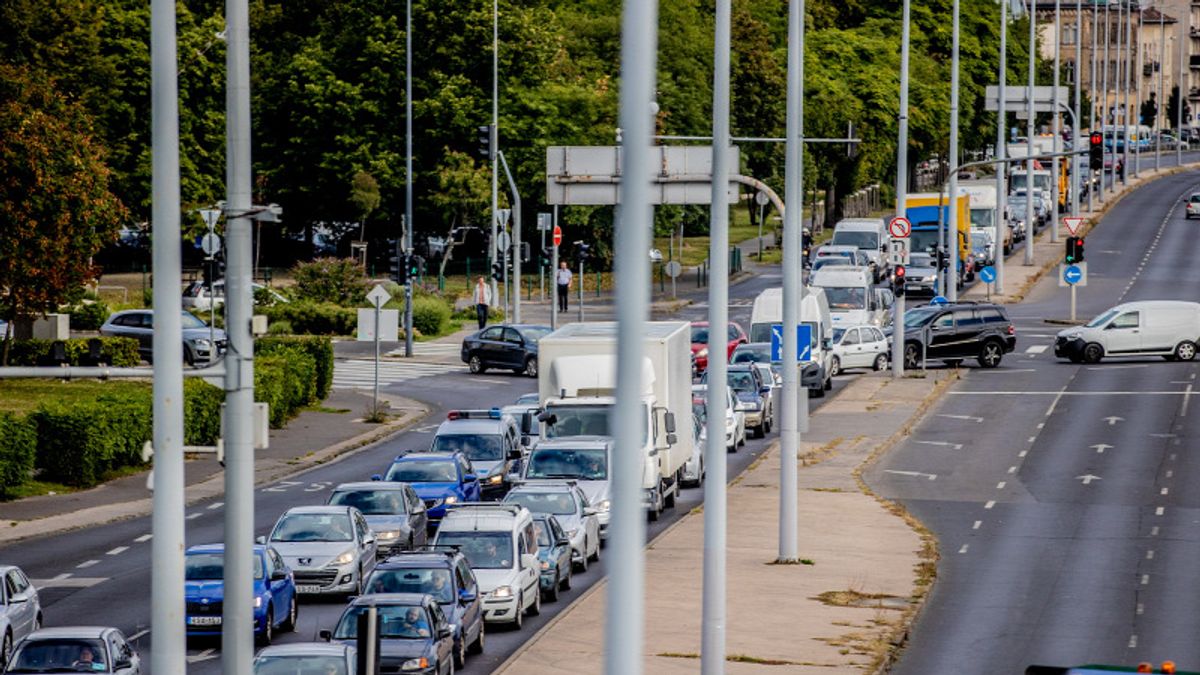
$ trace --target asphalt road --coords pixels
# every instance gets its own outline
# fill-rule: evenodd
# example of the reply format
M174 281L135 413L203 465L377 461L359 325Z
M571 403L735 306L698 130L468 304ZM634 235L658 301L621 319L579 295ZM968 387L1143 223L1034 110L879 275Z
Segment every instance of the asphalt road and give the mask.
M0 560L21 566L32 577L41 581L41 598L47 626L96 624L114 625L135 639L144 664L148 666L154 636L149 633L150 607L149 588L151 567L148 518L138 518L60 535L31 540L0 549ZM532 379L493 371L483 376L470 376L464 367L451 371L407 379L386 389L428 403L433 412L420 425L374 446L281 483L258 488L255 503L255 533L265 535L281 513L291 506L324 503L332 486L345 481L363 480L387 467L390 459L404 449L428 446L432 433L450 408L486 408L506 403L537 387ZM591 565L587 573L575 575L573 588L556 603L543 605L542 615L528 618L521 632L497 629L488 633L486 654L469 659L465 673L490 672L539 629L607 572L603 556L600 563ZM345 603L339 600L302 602L297 632L278 636L277 643L315 640L319 630L334 627ZM187 545L223 541L223 510L220 501L214 500L194 505L187 510ZM731 319L748 324L752 298L765 287L782 283L777 268L735 284L731 292ZM220 673L219 640L208 640L189 643L189 673ZM648 537L656 535L703 500L703 489L686 489L678 501L657 523L648 523ZM731 480L764 451L776 434L761 440L751 440L737 453L728 456L728 475ZM688 307L681 318L702 318L703 307ZM835 391L853 378L852 374L835 381Z
M996 371L971 370L906 440L866 473L867 482L884 496L899 499L936 534L941 546L938 580L894 672L904 674L953 672L1020 673L1030 664L1069 665L1174 660L1182 671L1200 669L1200 614L1194 607L1200 592L1196 561L1200 555L1200 499L1190 487L1200 480L1200 463L1189 452L1200 439L1188 416L1190 397L1200 364L1167 362L1158 357L1075 365L1053 358L1052 340L1058 329L1043 319L1067 317L1069 295L1051 274L1023 303L1008 308L1017 325L1018 348ZM1184 219L1180 198L1200 188L1200 172L1192 171L1147 185L1118 203L1085 241L1090 285L1078 290L1079 316L1086 319L1121 301L1152 299L1196 299L1200 292L1200 270L1194 264L1196 225Z

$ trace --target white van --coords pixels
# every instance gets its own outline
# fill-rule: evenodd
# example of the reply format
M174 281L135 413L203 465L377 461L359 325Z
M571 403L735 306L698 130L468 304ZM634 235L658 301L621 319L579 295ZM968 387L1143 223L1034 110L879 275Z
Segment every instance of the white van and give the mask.
M889 237L884 220L880 218L848 218L837 222L830 244L853 246L866 253L876 267L876 281L886 276L887 263L886 256L887 244Z
M801 386L808 388L810 397L822 397L826 391L832 388L831 366L832 356L832 319L824 289L808 287L804 292L799 321L810 326L812 335L810 346L812 359L801 366ZM750 342L771 342L771 325L782 323L782 288L770 288L761 292L754 301L751 318Z
M891 304L891 294L889 290L875 287L871 272L867 268L839 266L823 268L811 274L810 283L812 287L824 289L831 317L834 328L868 324L882 327L886 324Z
M1180 301L1141 301L1121 304L1106 311L1083 326L1068 328L1058 333L1055 342L1055 356L1077 362L1097 363L1105 356L1135 356L1158 355L1168 360L1190 361L1195 357L1200 336L1200 303Z

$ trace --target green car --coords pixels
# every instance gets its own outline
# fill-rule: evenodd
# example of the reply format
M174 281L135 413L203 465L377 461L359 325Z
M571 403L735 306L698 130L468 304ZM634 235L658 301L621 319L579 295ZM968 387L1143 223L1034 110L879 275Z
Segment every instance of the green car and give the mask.
M571 589L572 568L571 559L572 549L569 538L555 516L548 514L534 514L533 521L537 532L538 558L540 565L540 588L544 599L548 601L557 601L560 590L565 591Z

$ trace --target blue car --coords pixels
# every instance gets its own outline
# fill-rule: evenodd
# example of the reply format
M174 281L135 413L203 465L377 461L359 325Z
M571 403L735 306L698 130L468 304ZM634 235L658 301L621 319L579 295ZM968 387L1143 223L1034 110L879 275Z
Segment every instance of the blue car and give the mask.
M461 452L449 453L413 453L397 457L389 468L385 476L374 475L372 479L408 483L425 504L429 527L433 530L444 515L447 507L462 503L480 501L481 489L480 483L469 459Z
M253 587L254 593L254 628L256 637L261 644L270 644L277 630L295 631L298 611L296 588L292 572L274 548L257 544L253 549L255 560ZM190 547L185 553L185 590L187 635L192 637L221 635L222 627L224 556L224 544L209 544Z

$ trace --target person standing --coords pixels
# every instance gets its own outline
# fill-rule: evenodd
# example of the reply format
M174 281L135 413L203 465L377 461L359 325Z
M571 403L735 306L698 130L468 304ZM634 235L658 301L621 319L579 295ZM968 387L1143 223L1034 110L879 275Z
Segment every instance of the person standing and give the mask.
M557 289L558 307L560 312L564 312L568 311L568 299L573 280L573 276L567 262L563 261L557 271L555 276Z
M476 306L478 326L480 330L486 327L489 309L492 299L492 292L489 284L487 284L483 276L479 276L477 282L474 292L474 301Z

